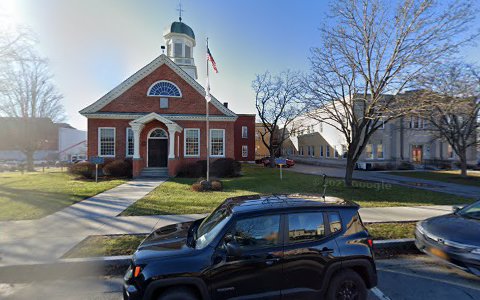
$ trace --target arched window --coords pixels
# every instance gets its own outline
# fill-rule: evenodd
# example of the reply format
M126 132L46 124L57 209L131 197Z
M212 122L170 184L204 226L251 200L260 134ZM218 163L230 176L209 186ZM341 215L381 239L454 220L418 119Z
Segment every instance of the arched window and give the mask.
M150 96L157 96L176 97L182 97L181 92L179 88L174 84L172 82L166 81L159 81L155 83L149 88L147 95Z
M150 133L149 138L167 138L167 134L165 130L158 128L157 128Z

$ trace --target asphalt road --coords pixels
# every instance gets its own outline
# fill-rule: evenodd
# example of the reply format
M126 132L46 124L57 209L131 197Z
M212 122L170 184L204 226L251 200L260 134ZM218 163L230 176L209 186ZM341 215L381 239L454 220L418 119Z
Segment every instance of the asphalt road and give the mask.
M377 261L377 267L379 275L379 284L376 290L370 292L369 300L380 299L386 300L429 299L439 300L448 299L460 300L465 299L480 299L480 279L456 269L440 263L426 256L409 256L409 257ZM103 299L107 300L114 299L121 299L121 285L122 279L118 277L88 277L75 280L59 280L44 282L36 282L24 284L0 284L0 299L80 299Z

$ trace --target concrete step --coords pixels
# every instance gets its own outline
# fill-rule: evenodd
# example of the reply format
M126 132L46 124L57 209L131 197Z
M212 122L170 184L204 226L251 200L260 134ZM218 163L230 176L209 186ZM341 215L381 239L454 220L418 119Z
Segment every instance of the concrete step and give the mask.
M168 178L168 168L165 168L156 167L152 168L144 168L140 173L140 177L161 178Z

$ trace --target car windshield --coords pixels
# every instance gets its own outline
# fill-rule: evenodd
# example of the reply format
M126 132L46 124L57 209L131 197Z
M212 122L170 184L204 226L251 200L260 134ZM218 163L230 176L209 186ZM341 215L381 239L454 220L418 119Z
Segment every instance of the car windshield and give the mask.
M478 219L480 220L480 201L467 206L459 211L458 214L465 218Z
M199 226L196 233L196 241L195 246L197 249L201 249L207 246L215 237L218 233L225 225L229 221L231 217L231 210L223 207L219 207L202 222Z

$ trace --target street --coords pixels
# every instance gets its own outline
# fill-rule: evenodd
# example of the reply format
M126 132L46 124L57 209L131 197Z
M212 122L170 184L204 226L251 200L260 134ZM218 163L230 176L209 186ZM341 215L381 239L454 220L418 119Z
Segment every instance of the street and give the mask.
M382 299L408 300L413 299L433 299L437 300L450 299L480 299L480 279L457 269L440 263L429 257L423 255L384 260L377 260L379 283L377 289L370 292L369 300ZM103 277L87 277L80 280L58 280L46 282L37 282L21 284L0 284L0 299L103 299L122 299L121 289L122 277Z

